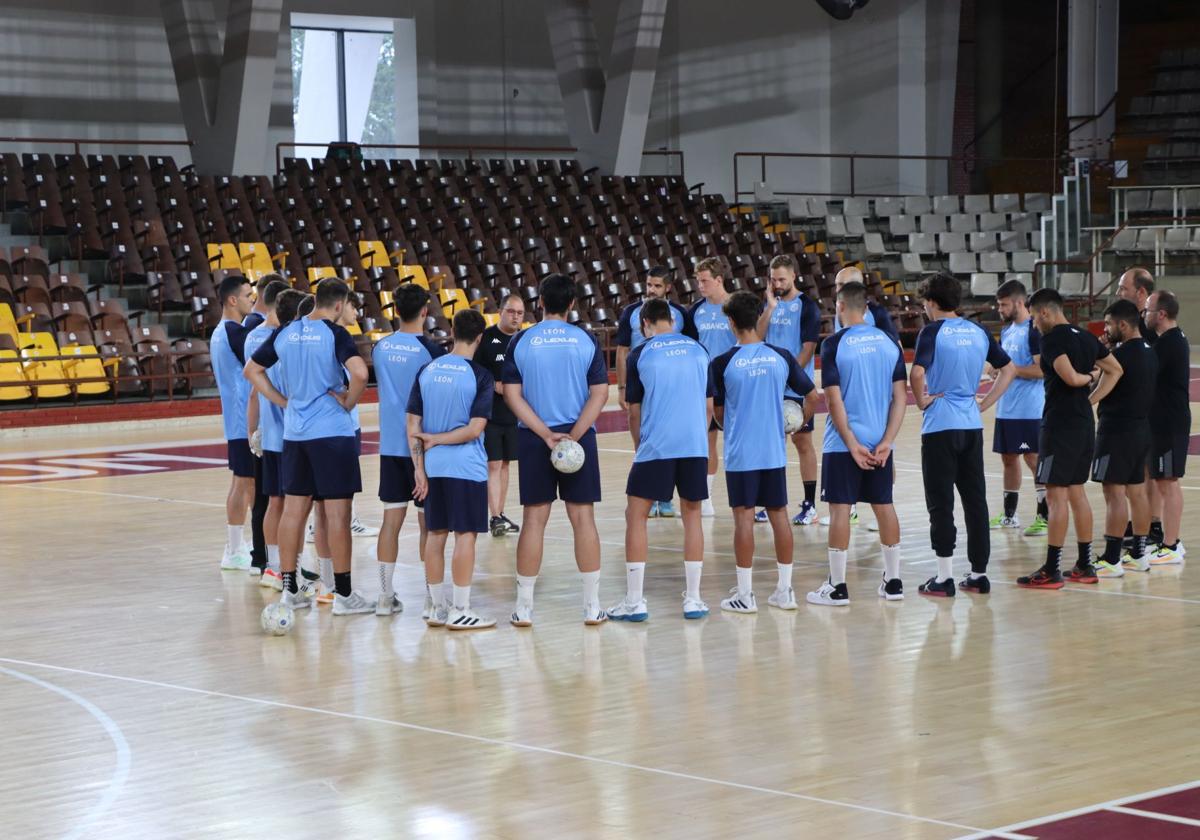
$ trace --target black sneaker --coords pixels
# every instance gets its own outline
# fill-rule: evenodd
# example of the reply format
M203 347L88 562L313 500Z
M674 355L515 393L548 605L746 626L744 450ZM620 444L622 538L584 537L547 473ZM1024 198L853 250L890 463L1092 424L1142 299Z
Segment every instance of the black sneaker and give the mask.
M1030 575L1017 578L1017 585L1025 588L1054 589L1062 589L1064 585L1064 580L1060 570L1047 571L1044 567L1039 569Z
M489 529L493 537L500 537L508 534L508 526L504 518L500 516L492 516L489 521Z
M1095 568L1089 563L1082 566L1077 564L1064 576L1065 580L1072 582L1086 584L1094 584L1098 583L1098 579Z
M935 576L920 585L918 589L919 593L931 597L955 597L956 593L955 585L952 578L948 578L944 581L938 582Z
M958 588L964 591L980 594L990 594L990 582L986 575L981 575L977 577L972 577L968 575L958 584Z
M499 518L504 522L507 532L510 533L515 534L520 532L520 526L515 523L504 514L501 514Z
M320 573L306 569L301 566L299 570L302 576L305 581L315 582L320 580Z
M897 578L891 579L884 578L881 583L878 589L879 596L891 601L903 599L903 585L901 579Z

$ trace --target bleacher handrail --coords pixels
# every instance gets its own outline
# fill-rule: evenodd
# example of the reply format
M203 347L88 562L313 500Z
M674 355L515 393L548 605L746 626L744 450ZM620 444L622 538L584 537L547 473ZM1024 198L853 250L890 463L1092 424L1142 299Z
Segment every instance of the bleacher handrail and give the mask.
M866 160L942 162L947 165L947 184L951 182L951 168L956 162L971 166L963 171L971 171L980 163L1030 163L1045 164L1050 167L1051 187L1045 191L1052 194L1056 191L1055 182L1058 177L1058 168L1065 162L1057 158L1033 157L982 158L971 155L921 155L831 152L736 151L733 156L733 202L739 201L743 195L753 195L753 190L740 189L739 160L746 158L758 158L760 162L760 181L767 182L767 160L777 158L843 160L849 161L849 191L824 192L816 191L796 191L774 190L775 194L787 196L841 196L858 197L856 190L856 162ZM870 192L862 195L872 197L904 197L909 194Z
M1135 192L1145 192L1152 193L1157 190L1172 190L1172 221L1186 219L1188 209L1186 203L1180 203L1181 190L1200 190L1200 184L1164 184L1155 185L1110 186L1109 190L1114 194L1113 207L1114 221L1123 222L1128 219L1128 213L1127 194Z
M474 160L476 152L501 152L505 154L574 154L579 151L577 147L569 146L528 146L473 144L441 144L437 143L411 144L355 143L355 147L362 149L426 150L436 152L448 151L453 152L466 152L468 160ZM283 172L282 148L317 148L330 146L330 141L316 142L283 141L276 144L275 158L277 174ZM679 177L685 178L684 155L683 150L649 149L642 152L643 156L665 156L678 158L680 170Z
M71 137L42 137L0 136L0 143L71 145L75 155L81 154L81 146L175 146L190 147L195 144L190 140L144 139L87 138Z

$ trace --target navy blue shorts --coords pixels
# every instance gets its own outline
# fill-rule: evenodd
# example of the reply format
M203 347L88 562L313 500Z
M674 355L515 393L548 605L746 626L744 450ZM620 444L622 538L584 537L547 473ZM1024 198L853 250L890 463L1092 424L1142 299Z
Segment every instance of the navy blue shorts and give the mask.
M551 450L536 434L525 428L518 428L519 493L522 506L538 505L552 502L557 498L567 502L582 504L595 503L601 501L601 483L595 429L589 429L579 441L585 452L584 465L573 474L561 473L553 467L550 456ZM570 432L572 425L550 427L555 432Z
M809 433L813 432L815 425L815 414L806 421L796 434L803 433ZM802 408L804 404L804 399L789 395L785 395L784 399L799 404Z
M385 504L403 504L412 501L419 508L424 507L424 501L414 501L413 496L415 468L412 459L406 456L380 455L380 466L379 499Z
M995 419L992 452L1002 454L1036 454L1039 449L1039 440L1041 423L1041 419Z
M248 439L243 438L227 441L227 457L228 467L236 477L254 478L255 474L255 468L254 457L250 449Z
M362 489L360 471L354 436L339 436L300 441L284 441L282 456L283 489L286 495L311 497L322 500L350 499Z
M448 531L458 533L468 532L483 533L488 531L488 513L487 482L444 477L429 477L424 509L426 527L428 531Z
M635 462L632 466L627 480L626 495L656 501L670 501L677 489L681 498L690 501L702 501L708 498L706 457L663 459Z
M848 452L823 452L821 471L821 500L830 504L855 504L860 502L871 504L893 504L894 467L893 460L894 456L890 455L886 465L882 468L862 470Z
M362 435L361 428L355 430L356 455L361 456L362 454Z
M732 508L743 507L781 508L787 506L786 467L772 469L737 471L726 471L726 481L729 503Z
M269 497L284 497L282 465L282 453L264 450L262 458L262 494Z

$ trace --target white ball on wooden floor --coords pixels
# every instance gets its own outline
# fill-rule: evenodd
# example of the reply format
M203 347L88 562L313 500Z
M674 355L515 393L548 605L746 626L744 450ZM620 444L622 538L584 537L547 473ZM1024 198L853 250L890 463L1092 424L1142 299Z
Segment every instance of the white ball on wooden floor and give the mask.
M294 623L294 612L292 608L278 600L265 606L260 616L260 624L264 632L277 636L283 636L290 632Z

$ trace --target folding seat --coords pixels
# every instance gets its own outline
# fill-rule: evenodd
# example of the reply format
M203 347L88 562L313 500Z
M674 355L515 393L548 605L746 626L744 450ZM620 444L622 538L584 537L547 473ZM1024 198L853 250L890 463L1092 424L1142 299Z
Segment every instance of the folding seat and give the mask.
M337 269L331 266L315 266L307 268L307 276L309 287L308 291L312 293L321 280L331 278L338 278L338 273Z
M936 254L938 250L935 235L930 233L913 233L909 235L907 244L909 252L915 254Z
M1086 295L1087 291L1088 278L1086 273L1063 272L1058 277L1058 289L1061 295L1065 297L1076 297Z
M236 244L229 242L224 243L208 243L206 247L207 260L210 270L235 270L240 273L242 269L242 261Z
M18 303L12 307L12 313L17 325L24 328L22 335L32 332L53 332L53 320L47 305L40 303ZM18 344L22 341L18 338Z
M18 302L33 304L41 304L48 307L52 301L49 289L45 277L40 275L18 275L12 277L11 288Z
M990 195L982 194L971 194L963 197L963 211L968 214L979 215L979 214L990 213L992 209L991 205L992 199Z
M869 199L858 197L848 197L843 200L842 212L844 216L870 217L872 213Z
M911 235L915 230L914 217L902 214L889 216L889 234L894 237Z
M50 276L49 261L45 249L40 246L32 245L28 246L11 246L9 252L9 262L14 276L21 275L36 275L46 278Z
M1020 194L1014 194L1005 193L993 195L993 211L997 213L1013 213L1021 211L1021 198Z
M1038 255L1032 251L1015 251L1011 255L1012 268L1014 272L1031 273L1035 272L1035 266Z
M51 307L51 314L57 331L71 332L86 336L87 341L91 344L92 319L87 306L79 301L53 303Z
M1005 252L990 251L979 254L979 267L981 272L999 275L1006 273L1009 269L1008 260L1008 256Z
M946 217L941 215L933 214L922 214L919 218L920 228L921 232L928 233L940 233L947 232Z
M886 197L884 198L876 198L874 202L874 211L876 217L885 218L890 218L896 216L904 215L904 203L902 198Z
M31 390L27 387L25 369L21 361L19 352L16 344L7 334L0 333L0 402L10 402L28 399L32 396Z
M949 254L949 270L952 274L959 275L970 275L978 270L976 259L977 255L970 252L956 252Z
M221 319L221 308L219 302L216 298L194 297L190 300L191 310L189 322L192 333L196 336L205 336L210 334L211 330L215 328ZM97 344L101 343L98 339Z
M997 274L984 272L982 273L977 272L971 274L970 287L971 295L975 297L990 298L994 297L998 288L999 282Z
M906 196L904 199L904 212L906 215L917 216L932 213L932 202L930 196L915 196Z
M962 252L967 250L966 236L961 233L947 232L938 234L938 251L942 253L947 253Z
M189 394L199 389L215 387L215 381L212 375L211 359L208 342L200 339L184 338L175 341L173 347L178 371L184 382L184 388Z
M902 267L905 273L911 275L922 275L925 271L919 253L901 253L901 261Z
M60 355L53 335L47 332L36 332L28 334L20 349L20 354L25 371L25 379L33 385L34 393L38 399L57 398L71 396L71 386L61 382L67 378L61 362L56 357ZM37 382L47 382L39 386Z
M977 230L977 219L974 215L960 214L952 214L949 218L949 228L950 232L966 234Z
M962 213L958 195L940 195L933 197L932 208L932 212L935 214L948 216Z
M1027 213L1047 213L1051 211L1051 203L1049 194L1045 193L1024 193L1024 208Z
M94 302L91 308L93 328L116 330L122 329L129 331L129 323L131 319L140 327L141 319L145 314L145 310L138 310L126 311L124 303L121 299L107 299Z
M997 249L997 232L972 232L968 234L968 244L970 250L976 252L993 251Z
M886 248L881 234L877 232L866 232L864 235L864 247L867 255L873 257L881 257L895 254L896 252Z

